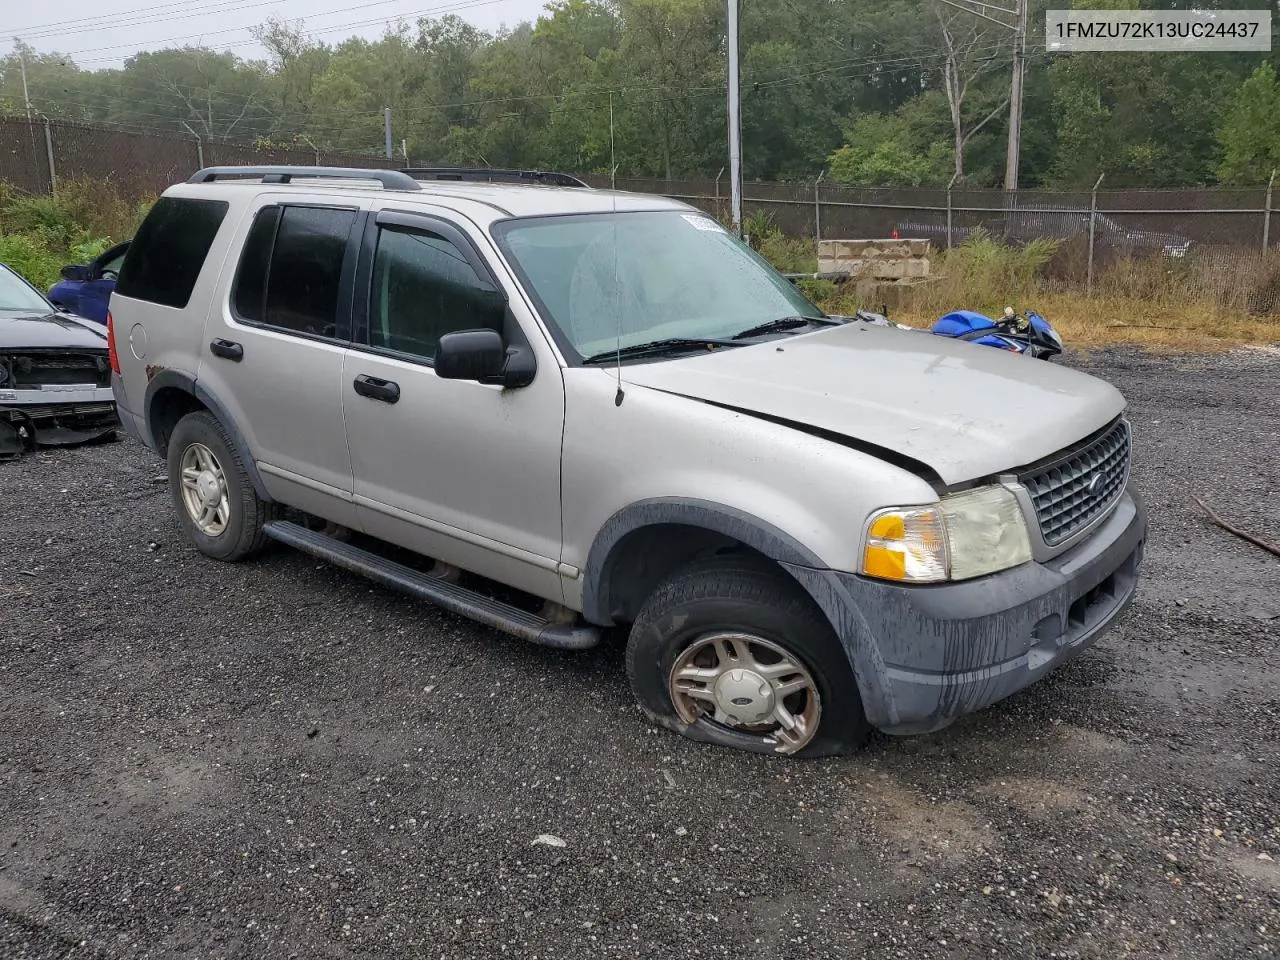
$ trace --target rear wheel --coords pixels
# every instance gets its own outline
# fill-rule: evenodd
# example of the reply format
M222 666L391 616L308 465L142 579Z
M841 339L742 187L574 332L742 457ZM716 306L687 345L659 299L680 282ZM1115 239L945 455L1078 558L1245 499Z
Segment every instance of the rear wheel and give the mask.
M275 506L259 499L240 458L221 424L208 412L198 411L185 415L175 427L168 443L169 486L179 520L189 538L202 553L216 559L230 561L245 559L260 551L267 541L262 526L275 515Z
M655 591L638 614L628 642L627 667L633 689L646 712L662 725L698 740L755 752L802 756L822 756L847 752L863 744L869 731L852 671L838 638L812 600L783 571L763 561L719 557L678 572Z

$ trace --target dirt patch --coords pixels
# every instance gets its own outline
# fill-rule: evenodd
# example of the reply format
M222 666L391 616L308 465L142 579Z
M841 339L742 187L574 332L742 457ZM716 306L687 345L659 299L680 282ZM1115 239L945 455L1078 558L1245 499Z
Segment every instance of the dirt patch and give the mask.
M856 782L852 786L853 798L847 806L845 817L864 824L872 833L886 840L890 861L899 875L921 871L938 862L960 863L995 844L994 834L979 812L968 805L926 794L887 774L880 774L872 779Z
M1034 777L1026 777L991 782L978 791L996 802L1008 803L1025 815L1035 819L1054 818L1086 812L1095 807L1097 803L1081 790L1071 785L1046 778Z
M1231 868L1249 880L1255 882L1261 890L1280 895L1280 860L1268 854L1252 850L1232 854L1228 861Z

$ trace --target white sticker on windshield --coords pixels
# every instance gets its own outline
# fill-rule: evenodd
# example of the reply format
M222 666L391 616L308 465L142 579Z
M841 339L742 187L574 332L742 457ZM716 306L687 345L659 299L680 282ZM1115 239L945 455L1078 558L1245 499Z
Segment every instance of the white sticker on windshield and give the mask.
M715 221L709 217L698 215L687 215L682 215L684 219L696 228L705 231L722 231L723 228Z

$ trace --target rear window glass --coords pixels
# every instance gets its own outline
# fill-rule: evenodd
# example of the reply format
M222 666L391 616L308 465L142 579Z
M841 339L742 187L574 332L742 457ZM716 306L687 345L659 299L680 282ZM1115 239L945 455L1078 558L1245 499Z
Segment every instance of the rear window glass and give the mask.
M162 197L153 207L135 236L122 265L116 291L121 296L178 308L186 307L210 248L229 207L225 201L168 197Z

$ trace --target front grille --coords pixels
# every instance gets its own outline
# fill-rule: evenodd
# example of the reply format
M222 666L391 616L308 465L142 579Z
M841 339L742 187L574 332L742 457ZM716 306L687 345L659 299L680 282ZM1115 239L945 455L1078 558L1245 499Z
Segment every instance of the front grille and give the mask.
M92 385L98 387L110 387L110 370L108 353L105 349L100 351L25 351L20 354L0 355L0 385L16 389L38 389L44 386Z
M1034 469L1019 478L1030 495L1044 541L1051 546L1062 543L1091 524L1121 495L1127 479L1131 455L1131 438L1127 421L1120 420L1099 437L1043 466Z

